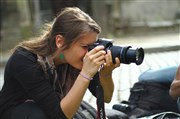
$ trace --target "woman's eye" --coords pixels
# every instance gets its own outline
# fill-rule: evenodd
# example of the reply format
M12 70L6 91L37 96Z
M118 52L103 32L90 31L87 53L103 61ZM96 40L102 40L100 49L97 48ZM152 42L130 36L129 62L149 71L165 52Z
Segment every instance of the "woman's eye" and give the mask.
M81 46L85 49L89 48L88 47L88 45L84 46Z

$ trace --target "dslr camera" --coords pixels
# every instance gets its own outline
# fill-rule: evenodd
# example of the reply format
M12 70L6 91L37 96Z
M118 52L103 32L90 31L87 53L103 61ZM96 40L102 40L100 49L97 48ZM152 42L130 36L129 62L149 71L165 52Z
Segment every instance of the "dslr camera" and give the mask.
M93 49L94 48L99 45L103 45L105 48L105 50L108 50L108 48L111 52L113 61L115 64L115 58L117 57L119 58L121 63L127 64L134 63L137 65L139 65L143 62L144 58L144 52L143 48L135 48L135 49L130 46L123 47L119 46L113 46L112 40L104 38L99 38L96 43L93 43L95 44L89 46L88 49L89 51Z

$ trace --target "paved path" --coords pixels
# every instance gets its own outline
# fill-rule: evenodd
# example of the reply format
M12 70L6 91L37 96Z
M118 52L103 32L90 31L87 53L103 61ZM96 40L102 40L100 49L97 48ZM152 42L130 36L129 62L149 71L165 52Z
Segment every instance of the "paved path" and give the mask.
M179 32L175 32L159 33L149 34L135 35L118 38L115 38L114 41L115 44L120 45L130 45L138 47L142 47L146 50L148 49L152 49L152 50L156 48L159 48L158 52L163 52L164 50L164 48L170 48L175 46L179 46L177 49L179 49L180 50L180 31ZM160 49L161 48L163 49Z

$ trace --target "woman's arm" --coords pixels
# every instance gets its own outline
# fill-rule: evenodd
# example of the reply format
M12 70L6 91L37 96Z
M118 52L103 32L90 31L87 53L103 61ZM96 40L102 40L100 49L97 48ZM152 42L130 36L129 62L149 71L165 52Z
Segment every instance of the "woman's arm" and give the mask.
M112 60L112 57L111 52L112 51L108 50L106 55L105 58L105 62L106 62L103 68L101 69L100 74L100 78L101 84L103 88L104 92L104 101L108 103L111 101L114 90L114 84L112 78L112 72L116 67L120 66L120 60L117 58L115 59L116 63L114 64Z
M81 103L83 97L86 91L86 90L88 87L90 81L86 79L80 75L79 75L75 82L73 86L66 96L61 100L60 105L63 111L68 119L71 118L72 118L72 117L78 109Z
M108 103L111 101L114 90L114 83L112 79L112 75L111 77L112 74L110 74L105 77L100 75L100 79L102 87L103 87L104 95L104 100L107 104Z
M175 99L179 97L180 97L180 66L179 66L176 73L176 76L171 85L170 90L170 95Z

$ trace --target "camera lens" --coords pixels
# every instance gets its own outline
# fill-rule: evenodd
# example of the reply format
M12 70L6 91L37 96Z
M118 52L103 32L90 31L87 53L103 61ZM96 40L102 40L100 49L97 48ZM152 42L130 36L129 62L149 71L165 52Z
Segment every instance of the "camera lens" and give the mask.
M112 46L108 48L111 50L112 54L113 61L115 64L115 57L118 57L120 59L121 63L128 64L133 63L137 63L135 64L139 65L143 62L144 56L144 50L142 48L138 48L134 49L130 47L132 46L123 47L117 46Z
M129 49L128 47L126 55L127 59L126 58L127 62L131 63L132 62L137 64L138 65L142 63L144 58L144 50L142 48L132 49L129 45Z

